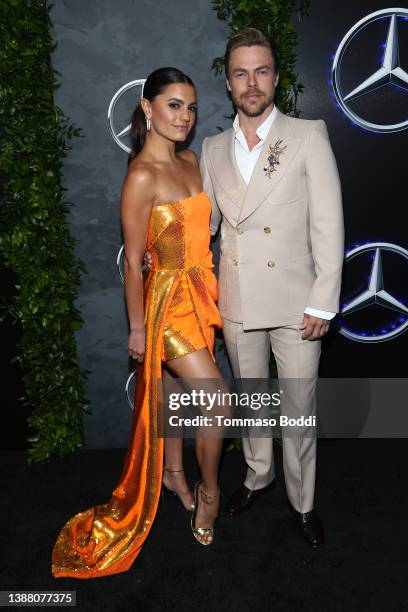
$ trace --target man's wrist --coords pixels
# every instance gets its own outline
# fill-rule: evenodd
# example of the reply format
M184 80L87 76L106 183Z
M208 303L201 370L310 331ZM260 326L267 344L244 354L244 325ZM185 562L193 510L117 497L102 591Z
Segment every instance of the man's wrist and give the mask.
M335 312L322 310L309 307L305 307L304 313L319 318L329 320L333 319L336 315L337 313Z

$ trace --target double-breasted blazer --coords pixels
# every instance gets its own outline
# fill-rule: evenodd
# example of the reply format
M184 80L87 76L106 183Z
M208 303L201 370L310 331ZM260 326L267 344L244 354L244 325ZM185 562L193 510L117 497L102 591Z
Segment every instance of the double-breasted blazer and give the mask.
M266 138L248 186L243 179L235 161L235 133L233 128L204 139L200 163L203 185L212 202L211 233L215 234L221 221L220 255L218 284L219 292L218 306L222 316L230 320L242 322L244 329L258 329L300 323L305 307L338 312L344 249L344 228L341 189L337 165L329 140L324 120L306 120L289 117L277 109L277 115ZM267 176L269 148L279 142L283 150L274 171Z

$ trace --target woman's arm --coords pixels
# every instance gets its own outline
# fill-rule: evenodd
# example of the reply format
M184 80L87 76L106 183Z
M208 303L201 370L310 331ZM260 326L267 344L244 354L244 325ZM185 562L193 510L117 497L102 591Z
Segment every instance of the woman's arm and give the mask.
M129 355L134 357L139 361L143 361L145 349L145 339L143 293L142 261L146 246L147 232L152 206L155 199L153 174L142 166L131 170L125 178L121 196L120 212L124 241L124 279L126 303L130 326L130 332L128 346Z

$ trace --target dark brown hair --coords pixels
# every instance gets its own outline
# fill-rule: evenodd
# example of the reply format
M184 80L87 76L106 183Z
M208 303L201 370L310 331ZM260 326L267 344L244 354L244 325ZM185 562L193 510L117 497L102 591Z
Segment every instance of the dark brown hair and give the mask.
M246 28L232 35L227 44L225 53L224 62L225 73L228 79L229 75L229 62L232 51L237 48L243 46L262 46L268 48L271 52L274 62L275 72L279 73L279 63L276 46L274 39L265 35L259 30L255 28Z
M192 79L176 68L170 67L164 67L156 70L149 75L144 83L143 92L143 97L152 102L156 96L162 94L166 87L171 84L181 83L188 84L194 87ZM147 129L145 116L140 101L132 113L131 128L131 133L132 145L128 160L128 164L142 149L145 141Z

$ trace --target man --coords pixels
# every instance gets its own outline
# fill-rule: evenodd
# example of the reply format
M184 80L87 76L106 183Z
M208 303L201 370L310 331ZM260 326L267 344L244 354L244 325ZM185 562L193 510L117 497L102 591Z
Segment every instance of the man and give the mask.
M227 44L225 59L226 85L237 111L233 127L220 134L204 139L200 164L205 189L212 201L211 232L215 234L221 221L218 306L223 320L223 333L234 376L238 378L269 378L270 346L276 361L279 379L305 381L289 399L295 414L309 415L314 402L314 390L317 379L322 337L329 329L329 321L338 310L344 247L344 231L339 176L324 121L301 120L284 115L274 104L275 89L279 80L278 60L274 43L258 30L250 28L234 35ZM289 501L303 535L314 548L323 542L323 527L314 506L316 437L300 432L283 437L284 476ZM227 513L234 515L250 507L259 495L269 489L275 475L271 437L243 437L242 444L248 468L245 481L227 504Z

